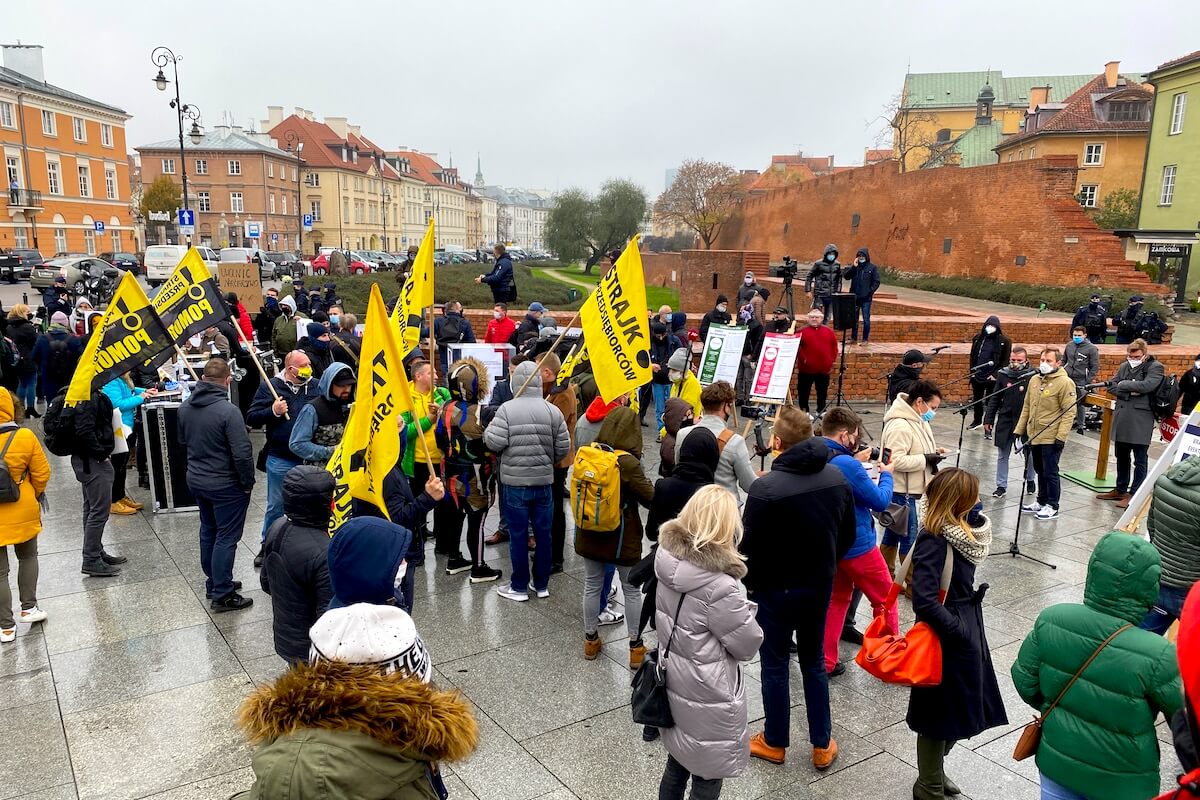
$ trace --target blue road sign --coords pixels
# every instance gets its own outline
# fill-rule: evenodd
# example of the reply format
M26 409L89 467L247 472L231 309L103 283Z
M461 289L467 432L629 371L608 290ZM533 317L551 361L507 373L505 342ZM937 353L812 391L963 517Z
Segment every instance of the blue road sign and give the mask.
M248 238L257 239L261 237L261 227L259 222L246 222L246 234Z
M190 209L178 209L177 214L177 222L180 227L189 227L194 226L194 212Z
M303 228L306 232L312 230L313 222L313 214L304 214L302 219L303 223Z
M94 227L95 231L99 233L103 233L105 229L105 223L102 221L94 221Z

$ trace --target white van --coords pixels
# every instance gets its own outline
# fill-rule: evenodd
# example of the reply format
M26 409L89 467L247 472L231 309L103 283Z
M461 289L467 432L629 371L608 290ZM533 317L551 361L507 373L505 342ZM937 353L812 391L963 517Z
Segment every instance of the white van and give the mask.
M147 283L152 287L157 286L165 282L188 250L187 245L152 245L146 248L144 259ZM217 272L219 259L215 251L208 247L197 245L196 248L209 269L215 276Z

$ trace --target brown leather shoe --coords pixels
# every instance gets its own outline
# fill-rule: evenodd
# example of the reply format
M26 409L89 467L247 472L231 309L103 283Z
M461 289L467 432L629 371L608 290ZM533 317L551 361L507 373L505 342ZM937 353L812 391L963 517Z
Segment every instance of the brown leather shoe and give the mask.
M134 500L128 496L124 496L119 502L137 511L144 509L144 504L141 503Z
M509 536L498 531L484 540L486 545L497 545L509 541Z
M1129 507L1130 502L1132 495L1130 494L1125 494L1124 497L1115 504L1116 507L1124 509Z
M831 738L828 747L824 748L813 747L812 764L819 770L824 770L830 767L838 755L838 746L835 740Z
M586 660L593 660L597 658L602 650L603 642L598 636L593 639L585 637L584 642L584 655Z
M630 669L636 671L643 664L647 651L647 649L644 644L630 645L629 652L629 661Z
M786 756L786 748L782 747L775 747L771 746L766 742L764 733L761 732L754 735L750 741L750 756L776 764L783 764Z
M1108 500L1120 500L1125 497L1126 493L1115 488L1111 490L1097 495L1095 499Z

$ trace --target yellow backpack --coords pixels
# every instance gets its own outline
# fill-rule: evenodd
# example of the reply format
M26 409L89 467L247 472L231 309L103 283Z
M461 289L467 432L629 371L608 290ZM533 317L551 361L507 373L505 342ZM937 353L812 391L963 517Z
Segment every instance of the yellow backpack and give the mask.
M601 444L590 444L579 448L574 459L571 488L571 504L576 528L588 531L608 532L621 529L623 518L620 497L621 478L618 458L626 452Z

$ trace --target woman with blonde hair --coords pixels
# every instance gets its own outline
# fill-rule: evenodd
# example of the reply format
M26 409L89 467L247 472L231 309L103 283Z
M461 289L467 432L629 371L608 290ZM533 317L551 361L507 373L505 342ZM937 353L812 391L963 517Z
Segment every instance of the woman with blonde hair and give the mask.
M7 335L17 351L18 359L15 372L17 377L16 398L24 407L25 418L37 418L41 416L36 409L37 371L36 363L32 356L39 334L31 319L32 315L30 307L23 303L18 303L11 308L7 315Z
M988 584L974 588L975 569L990 554L991 522L980 513L979 480L968 471L952 468L942 470L930 480L917 507L921 527L912 551L912 602L917 621L926 622L938 636L942 652L942 683L931 687L914 687L911 691L906 723L917 735L918 778L913 789L914 800L938 800L960 794L958 787L943 774L943 759L957 740L969 738L996 726L1008 724L985 634L981 604ZM952 560L949 583L944 600L940 597L942 574L948 558Z
M9 391L0 389L0 456L6 464L10 478L19 487L18 500L4 504L4 513L0 515L0 642L6 643L15 640L17 622L34 623L47 619L46 613L38 608L36 594L38 576L37 537L42 527L40 502L51 473L49 462L35 434L30 430L19 427L16 421L18 409ZM11 544L18 562L17 578L20 606L19 614L14 615L9 580L9 563L8 548Z
M739 776L749 763L749 739L742 663L756 654L764 636L755 618L756 605L748 600L739 581L746 573L744 558L737 550L744 530L735 497L723 487L711 484L698 490L676 518L661 525L654 569L659 582L656 598L656 629L660 645L659 662L665 665L669 702L675 726L661 731L669 756L659 789L659 800L682 800L690 776L692 783L691 800L715 800L720 794L723 779Z

